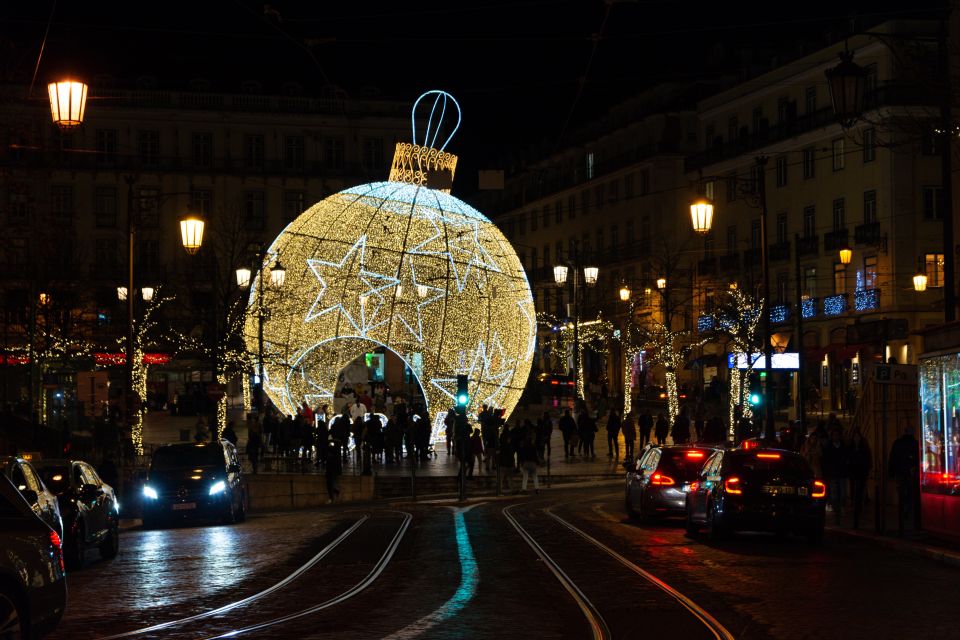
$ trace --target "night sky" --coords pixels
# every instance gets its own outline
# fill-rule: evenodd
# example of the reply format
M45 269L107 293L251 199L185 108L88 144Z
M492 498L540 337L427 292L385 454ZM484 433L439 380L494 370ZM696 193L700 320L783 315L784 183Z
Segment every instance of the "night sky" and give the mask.
M939 2L929 0L907 3L808 3L680 2L671 0L585 1L532 0L429 3L307 2L234 0L137 2L58 0L37 85L59 69L70 69L91 79L102 72L116 77L118 86L130 86L139 75L156 75L162 88L186 88L190 79L202 75L223 91L238 91L242 80L260 80L267 92L279 92L283 81L298 81L313 95L332 83L357 96L375 87L383 97L412 102L423 90L442 87L455 95L463 107L464 125L448 149L459 154L468 176L458 176L458 190L470 190L476 167L506 167L508 158L534 145L549 151L568 142L571 129L639 90L665 80L714 78L742 69L745 61L769 65L775 54L783 61L842 37L855 13L859 29L888 18L933 16ZM7 2L0 10L3 79L29 83L53 1Z

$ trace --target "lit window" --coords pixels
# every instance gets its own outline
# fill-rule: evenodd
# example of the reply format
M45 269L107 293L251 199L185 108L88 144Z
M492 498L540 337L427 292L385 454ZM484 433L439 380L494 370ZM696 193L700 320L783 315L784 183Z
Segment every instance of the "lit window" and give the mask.
M927 276L927 287L942 287L944 275L944 256L941 252L934 254L925 254L925 272Z

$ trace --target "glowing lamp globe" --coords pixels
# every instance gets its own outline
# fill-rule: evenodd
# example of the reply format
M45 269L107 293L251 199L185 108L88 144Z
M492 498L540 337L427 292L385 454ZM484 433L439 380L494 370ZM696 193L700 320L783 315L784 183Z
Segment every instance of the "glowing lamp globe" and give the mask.
M48 83L48 90L52 121L63 130L69 130L80 126L84 118L88 86L83 82L72 80L65 80Z
M536 318L531 291L521 262L504 235L479 211L432 184L444 185L453 172L457 158L431 146L437 134L428 127L423 145L417 145L414 125L414 145L399 143L389 181L358 185L332 195L308 208L271 243L270 256L282 254L287 271L283 289L252 286L244 332L251 352L256 352L259 294L269 312L263 324L265 391L282 412L293 413L303 404L332 403L341 371L354 360L376 349L387 349L400 358L419 381L432 416L444 411L459 401L457 375L468 376L469 411L485 404L512 412L527 382L535 348ZM450 94L430 91L416 102L426 101L435 113L460 111ZM445 172L438 181L434 171Z

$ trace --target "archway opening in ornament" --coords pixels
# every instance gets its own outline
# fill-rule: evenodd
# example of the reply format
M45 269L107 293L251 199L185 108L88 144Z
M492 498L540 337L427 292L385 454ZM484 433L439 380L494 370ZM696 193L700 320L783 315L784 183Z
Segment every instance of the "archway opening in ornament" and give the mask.
M312 406L327 404L335 414L339 414L355 398L362 400L369 412L379 414L386 419L394 418L398 413L398 404L403 404L407 424L415 423L422 419L432 423L429 427L429 440L431 444L445 439L444 420L449 407L441 406L432 408L422 383L424 353L412 352L405 357L376 340L352 336L327 339L318 343L304 353L290 369L286 388L307 388L302 400L288 396L291 403L306 402Z

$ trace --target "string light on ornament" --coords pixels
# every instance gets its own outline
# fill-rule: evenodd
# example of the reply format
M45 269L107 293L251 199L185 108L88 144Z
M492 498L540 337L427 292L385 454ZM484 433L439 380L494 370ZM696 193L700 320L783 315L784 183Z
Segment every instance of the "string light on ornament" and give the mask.
M340 370L368 351L393 351L414 373L434 414L452 405L457 375L468 374L471 404L486 402L511 413L525 387L535 346L536 328L533 299L522 264L506 238L482 213L449 194L458 158L444 150L460 121L459 107L448 93L430 90L416 101L413 112L414 144L398 143L389 180L350 187L313 205L292 222L270 245L269 255L282 254L287 270L283 288L252 287L243 332L250 352L256 351L259 302L270 312L263 324L265 392L287 414L305 401L312 404L334 395Z

